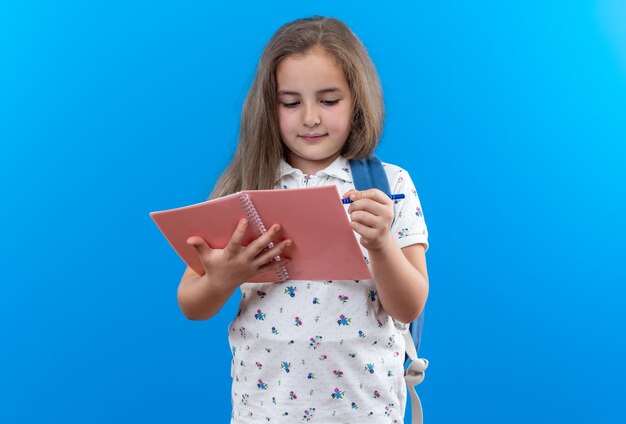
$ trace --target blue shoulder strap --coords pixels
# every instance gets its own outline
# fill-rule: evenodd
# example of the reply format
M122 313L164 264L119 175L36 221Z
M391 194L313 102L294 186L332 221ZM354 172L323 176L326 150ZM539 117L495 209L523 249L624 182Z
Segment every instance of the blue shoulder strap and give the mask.
M391 192L387 177L380 159L373 154L369 158L363 159L353 159L349 160L354 184L357 190L366 190L371 188L375 188L380 190L387 194L391 194ZM423 311L418 318L410 324L409 330L417 352L418 351L421 338L423 323Z
M372 188L376 188L382 191L386 194L391 194L389 184L381 161L374 154L368 158L364 159L353 159L349 161L350 163L353 180L356 189L360 191Z

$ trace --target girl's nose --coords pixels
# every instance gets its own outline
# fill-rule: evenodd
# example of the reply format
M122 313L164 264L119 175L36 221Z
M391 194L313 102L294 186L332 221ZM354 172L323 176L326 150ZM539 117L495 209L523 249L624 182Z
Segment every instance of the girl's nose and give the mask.
M321 119L317 108L313 106L308 106L304 108L303 124L308 127L313 127L320 124Z

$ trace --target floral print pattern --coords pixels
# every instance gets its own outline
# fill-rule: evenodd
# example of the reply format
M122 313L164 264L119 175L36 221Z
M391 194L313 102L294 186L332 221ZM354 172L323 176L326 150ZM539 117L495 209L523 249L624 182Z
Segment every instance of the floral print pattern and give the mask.
M229 341L232 353L231 374L233 378L231 424L300 422L325 423L363 422L376 423L403 423L407 394L403 377L405 348L401 330L406 324L396 322L386 312L379 301L375 280L290 281L282 283L246 283L241 286L242 297L237 315L229 325ZM393 192L406 194L406 198L394 204L394 219L391 230L400 247L422 242L428 248L428 234L417 192L408 173L397 166L383 163ZM282 161L276 188L288 189L297 187L336 184L340 195L354 187L348 161L341 156L327 168L314 175L305 175ZM369 253L362 247L364 259L369 265Z

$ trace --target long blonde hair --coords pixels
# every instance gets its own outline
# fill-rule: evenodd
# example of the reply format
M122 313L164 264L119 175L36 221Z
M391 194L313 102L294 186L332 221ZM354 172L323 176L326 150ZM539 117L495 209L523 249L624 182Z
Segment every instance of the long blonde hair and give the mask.
M353 97L353 113L350 133L341 153L346 159L365 158L374 152L382 132L384 117L382 91L378 75L365 47L348 26L338 19L316 16L290 22L282 26L272 37L264 49L258 64L255 77L242 109L238 146L231 162L222 174L209 198L216 198L242 190L274 188L281 158L288 160L289 151L282 141L279 133L276 71L280 63L290 55L303 54L318 46L334 57L343 70Z

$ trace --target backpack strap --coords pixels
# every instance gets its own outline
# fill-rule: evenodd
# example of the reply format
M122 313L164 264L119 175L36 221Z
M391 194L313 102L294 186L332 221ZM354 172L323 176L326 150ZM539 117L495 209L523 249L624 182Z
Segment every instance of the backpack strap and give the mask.
M382 191L386 194L391 194L388 180L380 159L373 155L365 159L353 159L349 161L351 169L354 184L356 189L360 191L369 189L376 188Z
M404 374L405 382L411 398L412 410L412 423L417 424L423 424L423 415L421 403L416 391L415 386L421 383L424 379L425 375L425 371L428 366L428 360L424 358L418 358L416 349L412 338L410 332L404 332L403 334L406 346L406 352L411 361Z
M423 424L423 415L421 403L414 387L421 383L425 376L425 371L428 366L428 361L423 358L418 358L417 353L419 346L423 321L423 311L418 318L410 324L408 331L403 332L406 348L406 355L411 362L405 370L405 382L411 398L412 410L412 424ZM375 188L380 190L387 194L391 194L389 183L381 161L374 154L368 158L364 159L353 159L349 161L355 188L360 191Z

